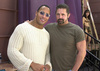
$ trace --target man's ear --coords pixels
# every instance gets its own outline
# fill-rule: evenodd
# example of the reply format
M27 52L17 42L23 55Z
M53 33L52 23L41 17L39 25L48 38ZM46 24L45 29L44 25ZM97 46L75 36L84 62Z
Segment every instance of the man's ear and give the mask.
M36 10L35 16L37 16L37 12Z
M70 12L68 15L68 19L70 16Z

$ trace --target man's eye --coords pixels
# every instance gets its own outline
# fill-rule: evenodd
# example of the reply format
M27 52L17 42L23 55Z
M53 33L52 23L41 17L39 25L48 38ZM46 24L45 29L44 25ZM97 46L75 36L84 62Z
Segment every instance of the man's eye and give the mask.
M61 15L64 16L64 14Z
M43 15L44 15L44 12L41 11L40 14Z
M60 14L55 14L58 15Z

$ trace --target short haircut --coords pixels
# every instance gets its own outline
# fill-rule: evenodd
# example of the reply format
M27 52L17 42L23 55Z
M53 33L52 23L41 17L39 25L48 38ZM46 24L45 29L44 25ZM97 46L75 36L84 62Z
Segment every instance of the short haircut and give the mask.
M48 7L49 9L51 8L47 5L42 5L37 9L37 13L39 11L42 6Z
M56 8L56 13L59 8L62 9L60 8L66 9L66 11L69 15L69 6L66 4L59 4Z

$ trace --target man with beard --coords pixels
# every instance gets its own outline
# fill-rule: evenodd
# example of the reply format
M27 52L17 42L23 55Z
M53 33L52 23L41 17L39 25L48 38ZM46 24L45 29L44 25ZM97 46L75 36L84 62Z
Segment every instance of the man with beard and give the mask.
M48 31L50 35L50 39L51 57L52 69L53 67L54 71L78 71L78 70L82 63L86 54L86 43L84 33L82 29L78 26L68 21L69 16L70 18L69 7L65 4L61 4L57 6L56 9L56 15L57 23L53 23L49 24L45 27L47 31Z
M46 5L41 5L37 10L35 16L35 18L33 20L26 22L23 23L18 25L15 29L12 35L11 36L9 41L7 53L9 58L12 63L17 69L19 71L43 71L44 68L45 70L46 71L50 71L51 64L50 62L49 47L49 40L50 42L49 33L44 29L46 28L43 28L44 25L48 20L50 16L50 7Z

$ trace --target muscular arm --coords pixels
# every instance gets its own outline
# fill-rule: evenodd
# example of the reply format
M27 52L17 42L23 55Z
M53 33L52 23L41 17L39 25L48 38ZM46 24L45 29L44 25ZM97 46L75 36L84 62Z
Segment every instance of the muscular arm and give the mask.
M72 70L74 71L78 71L78 70L82 63L86 54L86 41L84 40L82 41L81 41L76 44L78 52L76 59L75 65L74 66Z

